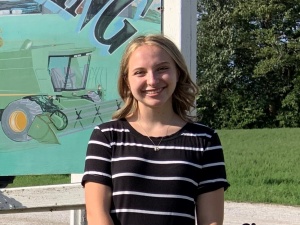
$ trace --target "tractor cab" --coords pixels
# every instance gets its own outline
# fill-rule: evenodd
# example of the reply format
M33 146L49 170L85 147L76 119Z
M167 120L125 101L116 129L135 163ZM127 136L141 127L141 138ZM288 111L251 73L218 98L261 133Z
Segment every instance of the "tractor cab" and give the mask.
M87 79L91 56L91 52L84 53L69 55L53 55L49 56L49 63L48 67L51 78L51 81L55 92L69 91L84 90L86 86Z

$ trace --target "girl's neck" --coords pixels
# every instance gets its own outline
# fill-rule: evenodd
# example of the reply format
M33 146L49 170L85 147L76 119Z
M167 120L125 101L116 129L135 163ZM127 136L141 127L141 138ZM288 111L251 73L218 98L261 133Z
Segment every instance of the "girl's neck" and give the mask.
M140 133L146 136L157 137L161 137L165 136L170 135L176 132L185 125L186 122L181 119L173 110L167 111L169 110L147 110L139 109L136 113L131 116L126 118L133 128L137 130Z
M175 117L176 114L175 113L172 108L150 108L140 107L135 114L136 119L144 123L149 123L153 125L158 124L166 125L167 124L169 125L171 121L170 117L171 118Z

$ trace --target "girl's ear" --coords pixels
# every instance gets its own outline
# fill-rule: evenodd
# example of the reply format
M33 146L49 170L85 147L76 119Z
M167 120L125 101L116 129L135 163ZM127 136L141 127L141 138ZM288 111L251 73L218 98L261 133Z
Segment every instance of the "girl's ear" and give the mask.
M130 89L130 86L126 75L123 75L124 83L126 84L129 89Z
M131 89L130 85L128 81L125 81L127 86L129 90L130 92L131 90Z
M178 83L180 76L180 70L178 68L176 69L177 73L176 75L177 81Z

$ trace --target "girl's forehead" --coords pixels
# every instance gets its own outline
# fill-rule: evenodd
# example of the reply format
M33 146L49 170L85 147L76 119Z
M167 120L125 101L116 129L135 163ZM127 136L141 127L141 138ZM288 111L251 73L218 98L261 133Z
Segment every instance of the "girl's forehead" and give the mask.
M133 61L130 59L134 59L134 61L139 60L148 60L145 58L152 59L159 59L163 58L165 59L172 60L172 58L169 54L168 52L167 52L162 48L158 46L154 45L142 45L138 47L130 54L129 61Z

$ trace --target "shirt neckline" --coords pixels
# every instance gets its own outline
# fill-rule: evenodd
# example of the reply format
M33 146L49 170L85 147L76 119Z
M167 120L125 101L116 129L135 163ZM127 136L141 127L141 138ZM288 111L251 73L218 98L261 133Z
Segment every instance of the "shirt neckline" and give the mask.
M130 132L136 136L145 138L149 138L148 137L140 133L132 127L128 121L124 118L120 119L120 121L124 124L122 125L130 131ZM169 140L177 137L181 135L185 129L190 123L191 122L187 122L185 125L176 132L172 134L165 136L164 136L163 140ZM151 139L155 140L159 140L163 137L162 136L158 137L154 137L150 136Z

